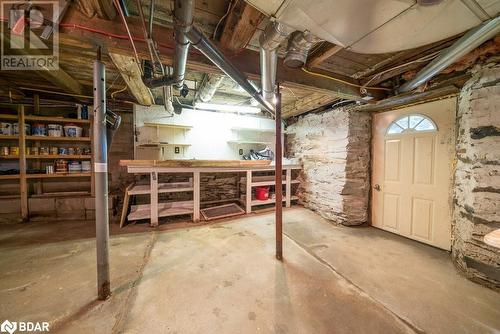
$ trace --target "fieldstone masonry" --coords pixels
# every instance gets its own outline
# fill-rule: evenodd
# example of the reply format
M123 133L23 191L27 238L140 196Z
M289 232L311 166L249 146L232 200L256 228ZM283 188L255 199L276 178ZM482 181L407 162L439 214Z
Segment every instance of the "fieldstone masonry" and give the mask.
M463 88L459 100L459 105L457 117L458 129L458 135L456 144L457 158L454 193L454 212L452 256L457 266L464 271L469 278L496 289L500 289L500 250L490 247L483 242L484 235L495 229L500 228L500 74L500 65L491 64L480 68L473 69L473 76Z
M296 123L289 126L287 130L287 147L289 154L300 159L303 169L301 175L301 182L298 192L299 199L303 205L317 212L325 218L344 225L358 225L367 221L369 188L371 124L371 118L369 114L350 111L339 108L320 114L311 114L300 118Z

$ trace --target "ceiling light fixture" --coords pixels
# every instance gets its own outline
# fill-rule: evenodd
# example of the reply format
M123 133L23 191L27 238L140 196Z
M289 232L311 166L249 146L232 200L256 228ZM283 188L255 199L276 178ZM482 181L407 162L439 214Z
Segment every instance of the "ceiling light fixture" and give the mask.
M221 104L215 104L209 103L199 102L194 105L198 109L210 110L219 111L238 112L245 113L251 113L255 114L261 112L261 109L256 107L246 106L229 105Z

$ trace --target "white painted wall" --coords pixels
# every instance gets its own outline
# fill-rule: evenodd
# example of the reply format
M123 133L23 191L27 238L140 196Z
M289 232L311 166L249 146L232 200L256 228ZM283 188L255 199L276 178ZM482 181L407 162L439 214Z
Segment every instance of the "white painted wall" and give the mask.
M233 140L240 140L269 141L270 147L274 152L274 131L270 132L236 131L234 127L274 130L275 126L274 120L268 118L253 116L245 116L232 113L217 112L201 110L183 109L182 114L171 117L165 117L166 114L162 106L153 106L149 107L134 105L134 122L137 134L135 145L135 159L241 159L239 148L243 149L243 154L247 154L250 149L259 150L266 147L262 144L236 144L227 142ZM145 122L150 122L166 124L175 124L192 126L191 130L160 129L160 141L165 141L171 143L188 143L192 144L184 150L184 155L181 148L179 155L174 153L174 146L165 146L163 156L158 149L149 149L137 148L138 144L156 140L156 129L143 126Z

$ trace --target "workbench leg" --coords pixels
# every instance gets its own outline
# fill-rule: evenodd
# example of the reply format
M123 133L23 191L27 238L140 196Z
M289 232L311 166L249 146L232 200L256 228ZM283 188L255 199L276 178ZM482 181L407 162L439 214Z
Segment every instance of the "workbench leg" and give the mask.
M193 222L195 223L199 222L200 218L200 172L196 171L197 172L193 172Z
M253 171L249 170L247 171L246 172L246 193L245 197L246 201L246 213L249 214L251 213L252 208L251 204L252 198L252 172Z
M286 174L285 193L286 203L286 207L290 207L291 205L291 196L292 198L291 189L291 169L286 169Z
M150 196L151 218L151 226L154 227L158 226L158 173L156 172L151 172L150 179Z

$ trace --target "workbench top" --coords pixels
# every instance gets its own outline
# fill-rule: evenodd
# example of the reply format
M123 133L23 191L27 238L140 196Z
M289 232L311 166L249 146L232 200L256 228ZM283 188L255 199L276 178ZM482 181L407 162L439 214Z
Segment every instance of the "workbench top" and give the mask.
M208 170L212 169L216 170L227 169L250 170L274 170L274 165L271 165L271 161L267 160L193 160L120 160L120 165L131 169L135 169L139 168L144 169L184 169L182 170L191 169L201 169ZM296 164L292 165L288 164L283 164L283 169L298 169L301 167Z

